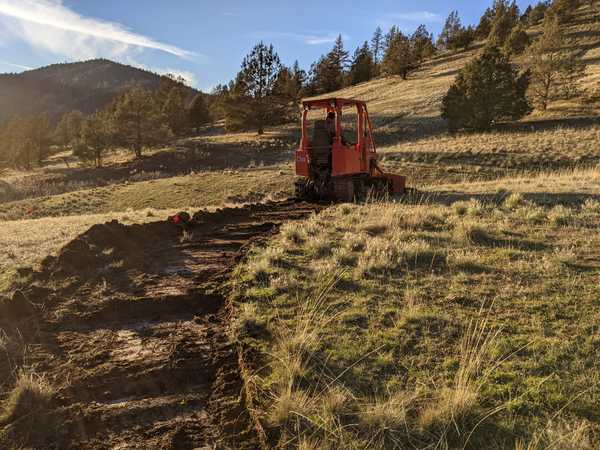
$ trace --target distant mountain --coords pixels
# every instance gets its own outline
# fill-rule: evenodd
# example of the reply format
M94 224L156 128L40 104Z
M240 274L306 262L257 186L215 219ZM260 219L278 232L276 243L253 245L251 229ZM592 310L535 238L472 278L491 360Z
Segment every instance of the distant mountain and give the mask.
M129 88L136 86L152 89L158 88L161 76L151 72L104 59L97 59L81 62L57 64L17 74L0 74L0 122L12 115L40 112L48 112L54 120L65 112L76 110L86 113L91 113L103 108L114 98ZM190 98L196 91L190 87Z

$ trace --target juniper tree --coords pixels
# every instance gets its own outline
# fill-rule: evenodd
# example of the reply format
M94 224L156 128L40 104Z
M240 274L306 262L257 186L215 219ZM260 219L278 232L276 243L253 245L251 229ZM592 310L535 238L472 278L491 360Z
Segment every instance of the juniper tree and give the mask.
M442 105L442 117L448 122L449 130L454 131L461 129L471 129L480 130L489 129L496 121L509 119L514 120L521 118L531 110L526 97L528 78L527 74L520 75L510 62L507 56L501 53L497 47L487 47L481 56L467 64L459 73L455 81L444 98Z

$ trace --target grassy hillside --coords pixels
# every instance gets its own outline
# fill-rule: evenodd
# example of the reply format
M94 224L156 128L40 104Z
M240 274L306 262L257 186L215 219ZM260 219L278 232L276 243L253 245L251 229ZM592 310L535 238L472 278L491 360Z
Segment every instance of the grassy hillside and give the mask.
M572 22L563 27L571 48L581 54L587 64L587 74L582 83L583 95L570 101L555 101L544 114L537 110L520 123L501 125L491 132L450 135L440 115L441 101L460 69L482 50L481 43L470 51L436 57L404 81L397 77L386 77L345 89L329 95L366 100L375 126L375 136L379 151L385 155L386 167L406 173L413 185L420 186L433 183L482 178L492 179L501 176L514 175L524 171L572 168L597 164L600 160L600 151L596 144L600 130L599 111L584 103L585 93L600 88L600 7L586 4L577 11ZM540 32L540 27L528 30L533 37Z

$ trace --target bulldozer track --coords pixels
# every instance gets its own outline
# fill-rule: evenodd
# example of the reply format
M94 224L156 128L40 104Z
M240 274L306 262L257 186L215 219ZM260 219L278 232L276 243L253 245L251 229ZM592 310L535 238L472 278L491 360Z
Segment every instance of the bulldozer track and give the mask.
M192 224L184 228L165 222L126 226L116 222L95 226L64 247L57 258L48 258L22 293L34 307L34 315L0 323L6 331L27 336L29 350L25 363L46 376L56 390L51 408L45 414L46 433L16 424L9 429L14 443L35 448L128 449L183 449L260 448L259 437L246 408L237 351L228 340L227 282L233 268L249 246L275 232L283 222L304 218L324 206L289 200L285 201L196 213Z

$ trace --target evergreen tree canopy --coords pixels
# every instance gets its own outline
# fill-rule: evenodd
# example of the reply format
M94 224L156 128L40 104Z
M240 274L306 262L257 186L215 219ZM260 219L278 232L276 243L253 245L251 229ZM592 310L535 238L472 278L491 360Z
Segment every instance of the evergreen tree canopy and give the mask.
M188 123L198 131L200 127L206 124L210 121L210 113L205 97L204 93L198 93L194 98L192 102L188 111Z
M497 47L488 47L481 56L468 64L459 73L455 82L451 87L443 100L442 111L442 117L448 121L450 130L454 131L462 128L481 130L490 128L496 121L509 119L514 120L519 119L531 111L526 98L526 91L528 83L527 75L519 76L507 57Z
M241 68L234 85L229 91L229 95L224 103L226 112L226 122L228 127L234 129L238 128L245 129L255 127L259 134L263 134L266 125L277 124L284 122L288 119L288 111L290 98L284 94L283 86L287 84L284 78L289 80L290 74L288 69L284 69L277 54L272 45L267 46L260 41L244 59Z
M439 37L438 42L438 46L447 49L453 49L453 44L458 34L463 29L460 18L457 11L452 11L446 20L444 27Z
M116 99L108 109L114 122L115 141L120 145L131 149L137 157L141 157L144 148L164 142L171 132L164 122L164 118L158 101L151 91L140 88L133 88Z
M375 31L371 40L370 47L372 57L375 65L379 64L385 49L384 48L384 37L382 28L378 26Z
M403 79L406 79L410 71L414 70L419 67L420 64L411 44L410 39L400 32L394 33L394 34L382 62L382 71L387 74L392 75L401 75Z
M429 33L425 25L420 25L411 36L410 39L411 44L415 56L418 61L421 62L433 56L436 50L433 41L433 34Z
M354 55L350 71L350 81L352 85L355 85L363 82L368 81L372 78L375 71L375 66L368 42L366 40L362 47L357 48Z

